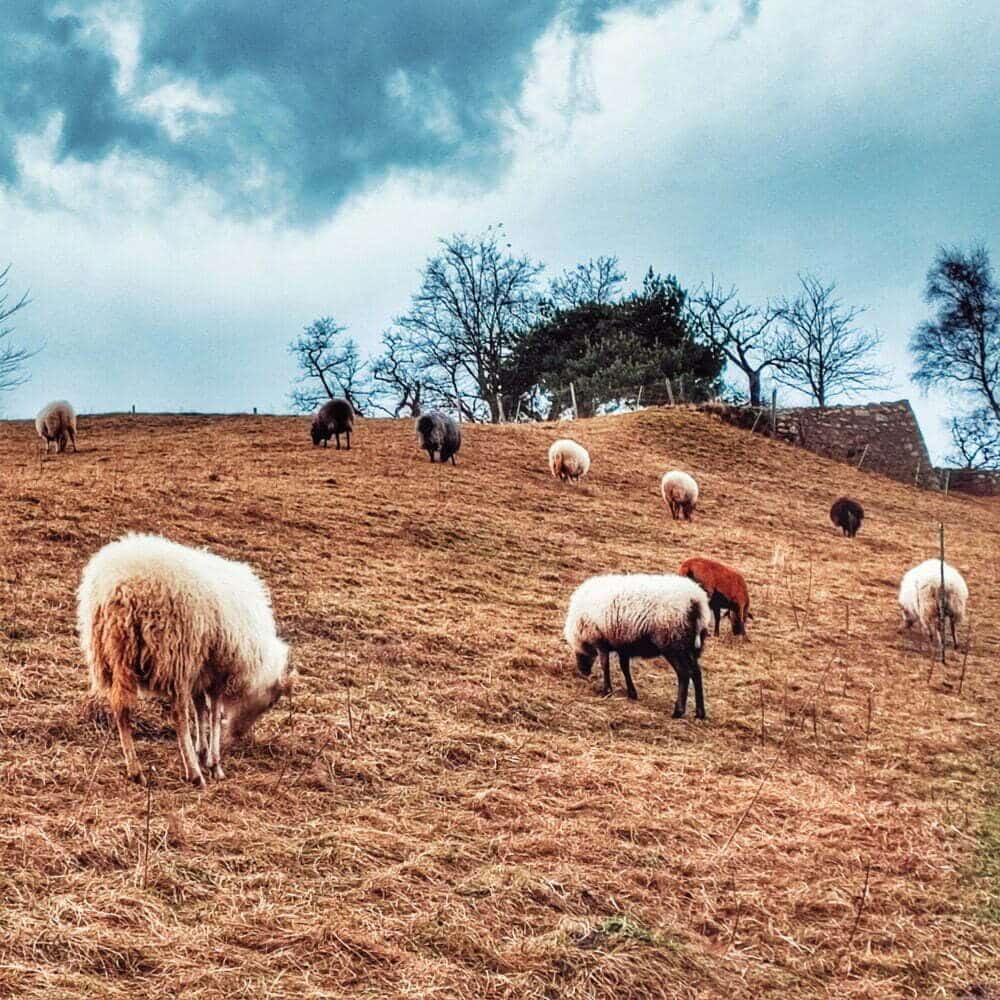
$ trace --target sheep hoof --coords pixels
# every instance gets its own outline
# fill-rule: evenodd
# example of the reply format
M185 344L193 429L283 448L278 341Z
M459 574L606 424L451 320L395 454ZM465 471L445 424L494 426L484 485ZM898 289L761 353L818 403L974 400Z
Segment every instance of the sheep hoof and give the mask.
M638 696L636 690L629 690L627 694L628 699L633 701L638 700Z
M696 718L700 720L705 720L707 716L706 715L705 711L696 712Z
M141 768L134 772L130 772L128 775L129 780L144 787L148 782L144 773Z
M602 687L600 693L602 697L607 697L611 696L612 692L612 687Z
M223 780L226 776L224 771L221 765L217 764L211 771L212 777L218 780Z
M672 718L677 719L683 717L684 713L685 712L678 707L675 707L672 714Z

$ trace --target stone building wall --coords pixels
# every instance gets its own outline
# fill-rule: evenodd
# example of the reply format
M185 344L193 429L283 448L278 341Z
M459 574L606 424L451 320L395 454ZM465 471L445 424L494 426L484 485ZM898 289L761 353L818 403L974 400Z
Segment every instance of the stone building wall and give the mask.
M773 436L834 459L905 482L935 489L939 488L938 474L932 465L919 425L908 400L852 406L785 408L777 409ZM768 435L772 435L770 410L707 404L704 409L731 423Z
M937 469L942 484L947 483L947 490L981 496L1000 496L1000 470L952 469Z

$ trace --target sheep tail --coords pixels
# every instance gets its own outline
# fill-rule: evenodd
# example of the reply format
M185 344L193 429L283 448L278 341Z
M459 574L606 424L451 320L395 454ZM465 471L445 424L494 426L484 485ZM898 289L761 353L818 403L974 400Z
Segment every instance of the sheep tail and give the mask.
M92 691L107 693L111 709L116 714L134 709L138 699L138 680L146 674L145 652L140 621L136 617L132 603L119 598L98 607L94 615L91 638L92 650L91 671Z

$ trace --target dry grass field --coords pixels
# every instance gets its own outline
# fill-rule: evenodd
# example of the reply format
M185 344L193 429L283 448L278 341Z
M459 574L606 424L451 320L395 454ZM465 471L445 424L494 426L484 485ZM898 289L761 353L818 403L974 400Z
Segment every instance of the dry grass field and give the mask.
M468 428L457 468L429 465L406 421L360 421L352 452L312 449L302 418L82 417L79 453L41 458L29 423L0 423L0 995L29 998L84 997L833 997L1000 998L1000 730L1000 502L920 492L676 409L547 426ZM126 781L119 747L88 690L74 629L74 592L83 564L98 547L128 530L153 531L251 563L268 583L301 680L294 697L260 722L254 742L229 749L226 780L199 792L182 784L174 735L161 709L149 703L139 723L138 754L156 773L150 792ZM698 553L743 567L752 591L751 641L710 639L704 655L708 722L670 719L676 680L664 662L639 661L634 668L640 701L628 702L616 667L614 697L599 697L600 678L580 679L560 634L570 591L596 571L668 571ZM936 667L914 634L897 635L896 589L903 570L936 552L938 520L946 525L949 557L971 585L971 653ZM694 523L671 523L658 494L658 476L674 465L696 472L704 496ZM582 440L593 455L592 475L575 489L549 478L545 449L560 431ZM826 518L840 491L859 496L869 515L857 540L844 540Z

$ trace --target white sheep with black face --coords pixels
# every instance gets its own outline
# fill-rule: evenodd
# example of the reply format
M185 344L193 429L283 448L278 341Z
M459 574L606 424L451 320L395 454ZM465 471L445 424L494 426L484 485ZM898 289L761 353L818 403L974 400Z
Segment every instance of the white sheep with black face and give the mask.
M569 481L576 482L588 473L590 466L590 457L586 449L577 442L570 439L559 439L550 446L548 453L548 459L550 470L553 476L564 482Z
M186 779L204 786L202 767L221 779L221 730L224 719L233 735L239 735L291 688L295 674L288 669L288 648L277 636L268 590L248 566L153 535L129 535L100 549L86 565L78 592L78 629L94 692L106 696L120 736L129 778L145 781L132 741L132 720L140 690L163 697L171 706Z
M902 578L898 599L903 617L903 628L909 628L918 624L929 641L935 636L941 645L946 641L942 629L942 615L949 620L953 644L957 649L957 629L964 620L968 598L968 588L961 574L947 562L943 563L944 590L942 599L942 561L938 559L928 559L909 570Z
M611 694L610 653L617 653L630 700L638 697L630 674L629 661L632 656L647 658L664 656L677 674L678 692L673 717L678 718L685 714L689 681L694 682L697 718L706 718L699 658L712 620L707 597L703 589L691 579L671 574L659 575L632 574L595 576L582 583L571 597L563 635L575 654L581 674L589 675L595 659L600 658L604 677L603 695Z

